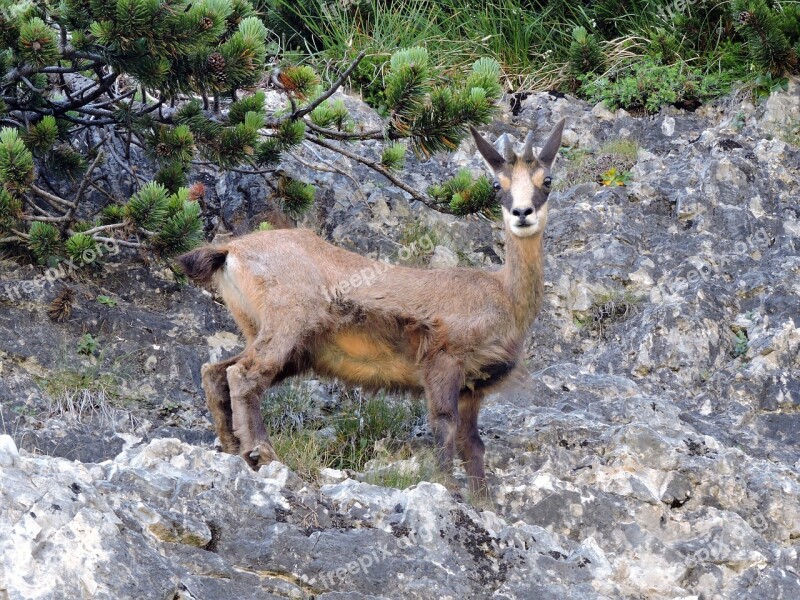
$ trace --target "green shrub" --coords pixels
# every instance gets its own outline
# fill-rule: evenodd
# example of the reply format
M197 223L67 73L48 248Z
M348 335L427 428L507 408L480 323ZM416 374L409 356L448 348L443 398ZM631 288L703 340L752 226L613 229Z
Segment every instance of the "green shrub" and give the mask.
M52 257L60 255L62 248L61 234L53 224L36 221L31 225L29 233L28 245L40 264L47 264Z
M453 178L442 183L430 187L428 191L436 201L447 205L453 214L463 215L481 212L485 212L493 216L497 216L498 208L492 184L484 174L474 179L469 169L460 169Z
M580 92L591 102L603 101L610 109L623 108L630 111L653 113L658 112L662 106L671 105L683 108L695 108L705 99L721 94L728 87L719 76L709 74L705 75L683 62L667 65L661 64L651 57L645 57L620 69L612 74L594 79L590 77L582 77L583 85Z
M97 242L91 237L83 233L75 233L66 241L65 248L67 256L77 265L81 265L93 262L97 256Z

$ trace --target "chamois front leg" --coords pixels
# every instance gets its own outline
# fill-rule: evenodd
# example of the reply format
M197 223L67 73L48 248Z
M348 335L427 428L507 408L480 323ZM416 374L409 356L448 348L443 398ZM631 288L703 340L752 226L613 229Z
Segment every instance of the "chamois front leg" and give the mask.
M228 359L214 363L207 363L202 366L201 371L202 384L206 398L206 402L210 410L223 451L227 453L236 454L239 450L239 443L233 432L230 391L226 372L227 368L238 361L242 355L240 354Z
M452 357L442 352L430 362L425 379L425 389L428 407L429 420L434 436L436 446L438 466L448 479L452 479L453 463L456 446L456 436L459 425L459 417L458 406L459 392L463 382L463 372L458 362Z
M477 495L486 495L488 491L486 485L484 465L484 455L485 447L480 437L478 427L478 415L483 397L483 393L467 391L461 394L458 405L459 421L456 444L468 478L469 491Z
M230 389L233 431L239 442L239 455L255 469L278 458L273 448L261 416L261 396L289 360L297 337L284 331L276 331L272 336L261 334L242 354L238 361L227 368L227 378Z

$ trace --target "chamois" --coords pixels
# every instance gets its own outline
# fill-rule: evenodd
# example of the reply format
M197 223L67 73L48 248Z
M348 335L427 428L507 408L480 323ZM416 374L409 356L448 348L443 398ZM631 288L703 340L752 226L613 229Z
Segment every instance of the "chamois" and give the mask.
M202 383L223 451L240 454L254 469L277 458L260 415L260 398L265 390L288 377L310 371L370 389L393 389L425 394L440 467L450 477L456 450L463 461L471 491L485 490L484 447L478 431L478 413L485 393L496 389L521 362L524 340L543 302L543 231L546 225L552 166L560 146L564 119L557 123L537 158L533 150L533 133L529 133L521 153L516 155L506 136L500 153L472 127L477 148L494 176L506 231L506 265L494 272L471 268L417 269L378 262L329 244L307 229L291 229L252 233L219 246L205 245L178 258L186 275L197 281L214 283L246 339L246 349L236 356L202 367Z

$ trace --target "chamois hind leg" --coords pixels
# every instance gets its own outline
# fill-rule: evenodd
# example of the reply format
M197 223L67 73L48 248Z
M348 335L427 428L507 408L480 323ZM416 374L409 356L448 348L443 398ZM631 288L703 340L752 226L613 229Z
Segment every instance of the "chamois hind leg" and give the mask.
M456 443L460 457L463 462L468 479L469 491L476 494L485 494L487 491L485 479L484 460L484 444L480 437L478 427L478 415L483 397L483 393L467 391L461 394L458 404L459 420Z
M463 382L463 372L457 361L452 357L442 352L437 355L430 363L425 378L425 389L428 407L429 420L434 436L437 452L438 466L449 479L452 477L456 438L459 422L458 402L460 389Z
M291 331L285 326L269 332L263 330L254 341L242 354L238 361L227 368L227 378L230 388L233 431L239 442L239 454L254 468L278 459L271 443L261 415L261 396L284 368L301 336L299 332ZM293 319L285 319L289 324L298 322Z
M214 363L207 363L202 366L201 371L202 384L206 398L206 402L210 410L223 451L228 453L235 454L239 452L239 443L233 432L231 401L226 369L240 359L242 355L240 354L225 360Z

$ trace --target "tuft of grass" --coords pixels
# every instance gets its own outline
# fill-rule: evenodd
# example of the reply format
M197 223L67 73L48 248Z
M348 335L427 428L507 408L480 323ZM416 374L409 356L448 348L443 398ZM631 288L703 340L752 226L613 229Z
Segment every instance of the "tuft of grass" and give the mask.
M555 190L563 190L583 183L594 182L609 185L619 180L623 185L629 180L629 171L635 165L639 150L639 145L635 140L619 138L607 141L599 148L595 150L584 148L570 148L562 151L563 161L560 166L560 174L555 183ZM612 181L606 177L613 168Z
M398 456L389 456L383 459L377 459L379 464L369 466L361 479L366 482L375 485L403 490L424 481L438 483L445 485L447 481L446 476L438 469L434 451L417 449L412 457L405 459L397 460Z
M627 160L635 163L640 148L638 142L629 138L617 138L605 142L599 151L599 155L611 155L618 158Z
M281 461L304 480L314 482L318 480L320 471L324 468L330 466L331 460L332 445L331 440L322 437L318 432L306 430L290 433L278 433L271 436L272 445Z
M399 447L409 436L414 426L421 418L420 402L409 405L405 403L392 403L382 396L367 398L358 393L358 398L352 401L348 407L334 419L334 427L337 450L333 453L331 466L338 469L362 470L368 461L376 457L378 452L378 443L385 447Z
M44 414L44 418L56 418L61 421L70 420L80 424L90 423L94 425L105 426L112 426L115 430L118 425L122 425L122 430L133 431L138 427L140 420L131 411L119 408L115 397L102 388L89 389L85 388L73 388L50 397L50 401Z
M97 394L101 393L109 397L117 399L121 396L119 383L117 378L111 374L98 372L92 369L79 371L69 370L59 370L48 373L46 377L36 378L37 385L44 390L47 395L53 398L78 390L84 390Z
M573 323L579 328L585 330L603 337L606 327L613 323L625 319L637 311L637 306L643 302L644 298L627 291L612 290L598 295L587 312L573 314Z
M780 135L780 137L784 142L797 148L800 148L800 119L784 129Z
M403 262L407 264L418 265L423 265L427 264L435 248L440 242L440 236L434 229L420 222L413 222L404 226L397 241L401 246L397 257Z
M270 391L262 398L261 407L262 419L269 432L289 433L318 428L322 414L307 388L303 387L293 382L279 388Z
M422 420L425 411L422 402L392 401L384 396L366 397L358 391L346 394L340 406L333 414L325 415L308 391L296 385L290 384L266 395L261 404L262 416L273 441L273 445L280 459L304 479L315 481L321 469L327 467L360 471L372 460L403 449L414 427Z

